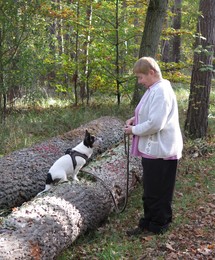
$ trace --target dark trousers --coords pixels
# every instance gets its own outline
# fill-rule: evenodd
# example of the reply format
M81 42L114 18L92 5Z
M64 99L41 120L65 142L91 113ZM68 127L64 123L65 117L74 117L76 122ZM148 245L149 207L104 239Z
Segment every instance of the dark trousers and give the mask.
M178 160L149 159L142 158L143 172L143 198L144 218L141 217L139 225L141 228L145 228L155 233L161 233L167 230L170 222L172 221L172 202L174 190Z

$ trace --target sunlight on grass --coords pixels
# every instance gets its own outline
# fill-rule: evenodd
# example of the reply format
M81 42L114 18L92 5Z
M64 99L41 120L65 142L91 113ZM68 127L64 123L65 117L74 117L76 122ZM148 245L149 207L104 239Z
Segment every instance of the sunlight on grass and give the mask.
M41 99L39 103L38 101L38 105L44 108L55 107L59 107L61 108L66 107L70 105L71 105L71 101L69 100L63 99L49 98L47 99Z
M5 125L0 125L0 141L2 145L0 147L0 154L3 155L20 148L32 146L33 144L64 133L79 126L102 116L117 116L124 120L132 114L133 110L128 103L120 105L120 107L115 103L108 101L107 103L100 101L100 103L93 103L89 106L85 105L76 106L68 105L70 101L58 100L48 99L47 102L43 101L40 106L27 107L23 107L19 105L13 110L10 113L7 117ZM49 104L54 104L54 106Z

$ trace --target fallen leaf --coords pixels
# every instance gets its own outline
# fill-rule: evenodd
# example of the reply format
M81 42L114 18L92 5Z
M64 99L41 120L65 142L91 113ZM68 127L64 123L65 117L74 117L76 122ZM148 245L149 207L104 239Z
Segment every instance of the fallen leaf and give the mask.
M202 249L198 248L197 251L205 256L211 255L210 254L212 250L207 248L200 248Z
M166 242L166 246L169 250L174 251L176 250L172 247L172 245L168 243L167 243Z

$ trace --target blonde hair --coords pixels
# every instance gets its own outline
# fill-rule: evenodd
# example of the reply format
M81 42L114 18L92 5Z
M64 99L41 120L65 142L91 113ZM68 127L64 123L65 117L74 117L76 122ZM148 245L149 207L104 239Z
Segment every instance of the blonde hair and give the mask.
M142 57L134 64L134 68L133 69L134 73L142 73L147 75L151 69L152 70L155 71L156 74L160 77L162 77L162 74L160 68L158 64L153 58L149 57Z

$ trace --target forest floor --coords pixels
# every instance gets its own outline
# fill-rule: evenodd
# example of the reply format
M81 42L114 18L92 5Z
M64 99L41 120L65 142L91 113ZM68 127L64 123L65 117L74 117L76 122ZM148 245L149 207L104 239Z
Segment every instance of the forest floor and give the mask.
M150 260L187 259L205 259L210 260L215 259L215 142L215 130L214 117L215 111L214 102L211 102L211 116L209 122L209 133L207 138L202 140L185 140L185 145L182 158L179 163L173 207L173 222L169 231L162 235L144 238L140 236L131 238L126 236L126 230L135 227L143 213L142 204L142 186L139 184L134 190L129 197L128 204L124 212L120 214L112 213L107 222L101 227L94 231L80 237L66 250L62 254L58 256L57 260L76 260L80 259L99 260L113 260L130 259L139 260L143 259ZM67 107L57 108L51 107L50 109L16 110L10 113L4 126L0 125L0 140L1 144L0 151L1 156L24 147L29 147L36 143L46 140L49 138L66 132L100 116L109 115L120 117L123 119L128 118L128 111L133 111L130 107L122 105L120 107L113 107L113 105L101 103L90 107ZM181 122L183 125L187 102L187 90L181 89L178 95Z
M139 184L129 198L128 206L124 212L119 215L113 213L106 224L94 231L81 237L69 248L61 255L56 259L60 260L83 259L105 259L109 260L114 259L150 259L166 260L179 259L206 259L210 260L215 259L215 171L214 167L215 163L215 146L214 137L207 141L196 140L195 142L185 144L183 157L180 161L177 178L174 200L173 204L174 218L170 230L163 235L159 235L146 237L126 237L126 230L135 227L139 219L142 215L142 186Z

